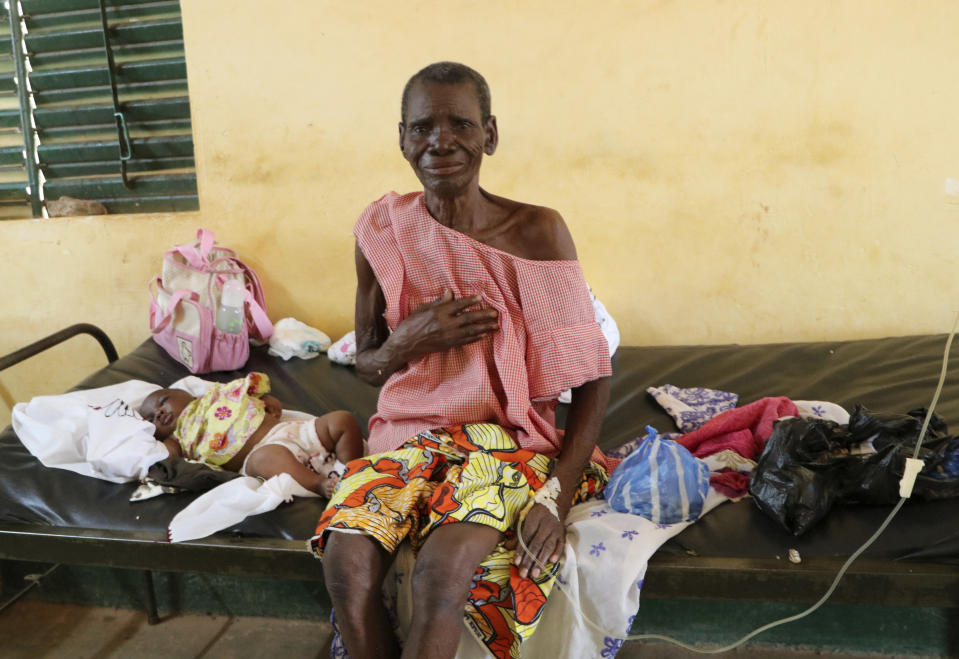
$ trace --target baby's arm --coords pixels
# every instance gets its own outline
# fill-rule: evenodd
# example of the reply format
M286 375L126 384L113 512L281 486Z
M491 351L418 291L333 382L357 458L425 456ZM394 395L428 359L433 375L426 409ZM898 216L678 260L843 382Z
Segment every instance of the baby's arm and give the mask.
M334 470L334 460L344 464L362 456L364 452L363 438L360 426L353 415L345 411L335 411L322 416L315 420L317 435L325 449L330 453L324 465L315 465L322 478L322 492L327 498L331 497L334 489L340 478L340 473Z
M266 413L279 421L283 408L282 403L275 397L269 394L264 394L261 399L264 403Z
M181 448L179 442L176 438L171 436L163 440L163 444L165 445L168 450L170 457L182 457L182 453Z
M363 455L363 437L359 424L356 419L351 413L344 411L334 411L317 418L316 423L317 434L323 446L335 456L337 460L345 464Z

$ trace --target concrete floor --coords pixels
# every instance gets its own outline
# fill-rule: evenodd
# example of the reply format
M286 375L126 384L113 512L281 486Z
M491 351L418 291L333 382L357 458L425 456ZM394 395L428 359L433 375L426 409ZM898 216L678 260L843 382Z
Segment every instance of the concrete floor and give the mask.
M148 625L145 613L133 610L60 604L25 600L0 613L0 656L11 659L66 658L77 659L174 657L179 658L244 658L279 657L290 659L320 657L332 631L329 623L303 620L188 614L167 616L157 625Z
M305 620L194 614L176 614L163 617L158 625L148 625L143 611L22 600L0 613L0 657L12 659L43 659L169 658L239 659L269 657L288 659L311 659L329 656L324 650L332 633L330 623ZM747 648L722 655L742 659L804 659L836 657L845 659L890 658L896 655L830 653L777 649ZM703 656L660 645L634 643L627 643L617 656L621 659L678 659Z
M146 590L142 572L96 567L62 566L16 561L0 561L0 603L31 585L25 596L0 612L0 657L173 657L321 657L330 635L328 596L321 582L251 579L226 575L153 572L154 591L162 622L156 626L147 625L143 611ZM959 657L959 610L923 609L909 607L833 606L828 604L808 618L768 631L753 640L747 649L721 655L754 659L805 659L817 657L897 659L901 657ZM797 604L735 601L675 601L650 599L644 602L633 632L666 634L693 644L726 645L757 627L801 610ZM702 656L659 643L630 642L616 655L621 659L666 659ZM553 659L582 659L577 657L549 657Z

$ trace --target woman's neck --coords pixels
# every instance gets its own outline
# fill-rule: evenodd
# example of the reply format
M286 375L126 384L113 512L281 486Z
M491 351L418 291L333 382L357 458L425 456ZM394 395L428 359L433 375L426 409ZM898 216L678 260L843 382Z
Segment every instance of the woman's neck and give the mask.
M481 209L484 202L484 194L477 185L462 193L448 196L435 193L429 190L424 190L424 202L428 211L433 218L443 225L463 233L473 233L484 225L484 218Z

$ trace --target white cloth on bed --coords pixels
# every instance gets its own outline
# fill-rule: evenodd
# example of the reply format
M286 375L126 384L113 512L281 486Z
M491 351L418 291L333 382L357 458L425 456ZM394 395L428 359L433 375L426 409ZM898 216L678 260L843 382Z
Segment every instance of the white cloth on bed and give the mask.
M613 511L604 500L591 500L573 507L568 515L567 544L558 582L565 592L553 592L547 601L540 625L523 648L524 655L532 657L614 657L640 608L641 589L649 560L661 545L693 523L656 524L640 516ZM710 488L703 510L703 515L725 501L727 497ZM579 610L600 627L600 631L588 625L583 619Z
M281 473L264 481L246 476L228 481L205 493L196 499L175 515L168 528L168 537L171 542L179 542L202 538L240 522L248 516L271 511L282 503L291 501L294 496L309 497L319 496L298 484L289 473Z
M15 404L12 414L13 428L25 447L46 466L64 469L83 475L120 483L143 478L152 464L169 456L167 449L153 437L154 427L135 412L140 403L160 386L148 382L133 380L114 385L53 396L36 396L28 403Z

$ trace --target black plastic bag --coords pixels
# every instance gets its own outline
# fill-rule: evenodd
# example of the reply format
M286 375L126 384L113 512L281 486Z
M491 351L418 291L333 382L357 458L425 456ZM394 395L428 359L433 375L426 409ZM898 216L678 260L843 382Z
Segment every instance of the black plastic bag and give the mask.
M904 470L905 459L913 454L926 410L914 410L905 415L875 414L857 405L847 426L819 419L785 419L777 423L751 476L749 490L759 507L792 534L801 535L827 514L836 503L892 504L899 500L899 482ZM929 499L959 496L959 440L948 436L945 422L933 416L919 455L925 464L913 488L913 496ZM861 447L870 445L875 448L875 452L861 453Z
M788 531L796 535L802 534L828 513L841 494L840 457L845 450L841 441L844 430L833 422L793 418L778 421L750 478L749 491L760 508Z
M888 456L882 459L873 458L869 461L871 470L877 473L867 473L863 477L875 481L894 481L894 487L884 487L891 493L875 498L856 498L855 471L849 473L844 501L860 501L866 503L893 503L899 500L898 485L904 471L905 459L913 456L921 427L927 412L926 408L919 408L902 415L872 413L858 405L851 416L848 428L853 439L858 442L870 439L878 454ZM934 414L931 419L917 457L925 462L923 468L917 477L913 489L912 496L925 500L959 497L959 439L949 435L946 423Z

